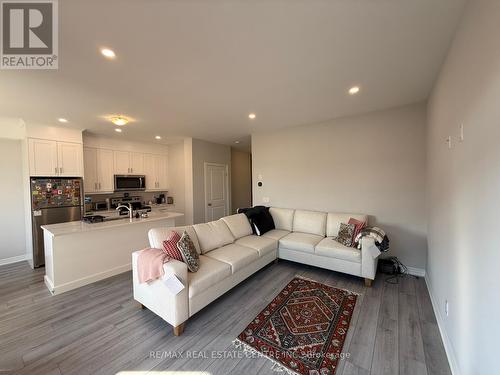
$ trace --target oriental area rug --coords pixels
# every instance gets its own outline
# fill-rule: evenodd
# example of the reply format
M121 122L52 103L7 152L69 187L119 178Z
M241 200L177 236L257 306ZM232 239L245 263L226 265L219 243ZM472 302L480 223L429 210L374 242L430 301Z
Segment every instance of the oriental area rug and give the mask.
M235 346L264 356L273 361L276 369L292 374L301 374L305 375L316 374L335 374L339 361L343 354L342 350L357 298L357 294L330 286L311 280L299 277L295 277L251 323L245 329L234 342Z

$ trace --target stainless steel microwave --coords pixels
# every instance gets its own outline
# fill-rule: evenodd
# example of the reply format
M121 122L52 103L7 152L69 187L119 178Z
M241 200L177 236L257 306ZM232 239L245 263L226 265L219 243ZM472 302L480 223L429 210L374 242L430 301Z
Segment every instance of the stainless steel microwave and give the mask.
M146 189L146 179L144 175L114 175L114 191L142 191Z

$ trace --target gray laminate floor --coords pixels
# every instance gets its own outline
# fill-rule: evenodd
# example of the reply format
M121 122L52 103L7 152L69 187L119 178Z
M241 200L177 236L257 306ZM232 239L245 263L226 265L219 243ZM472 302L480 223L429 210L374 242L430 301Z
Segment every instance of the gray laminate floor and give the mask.
M399 285L386 284L380 274L372 288L365 288L360 278L284 261L265 267L189 320L181 338L173 336L171 327L149 311L140 309L132 297L130 272L57 296L51 296L43 283L43 269L33 270L24 262L0 267L0 373L25 374L127 374L133 371L144 371L207 374L273 374L271 362L263 358L241 358L241 352L233 352L232 341L278 292L297 274L360 293L343 352L349 354L349 358L341 362L337 375L366 374L450 374L443 346L424 280L411 277L402 278Z

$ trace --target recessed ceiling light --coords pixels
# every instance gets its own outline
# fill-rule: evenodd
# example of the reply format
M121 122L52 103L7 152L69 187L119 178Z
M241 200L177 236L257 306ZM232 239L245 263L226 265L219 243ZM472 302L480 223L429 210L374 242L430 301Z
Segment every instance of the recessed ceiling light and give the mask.
M119 128L115 128L115 131L121 133L122 131L123 130Z
M237 140L238 141L233 142L236 144L239 144L241 142Z
M348 91L350 95L355 95L355 94L359 93L360 89L360 87L358 86L354 86L350 88L349 91Z
M59 118L58 121L62 123L68 123L68 120L64 118Z
M256 114L255 113L251 113L247 116L251 119L255 119L256 118Z
M110 118L111 122L116 125L118 126L122 126L127 124L130 121L127 117L123 116L119 115L121 116L114 116Z
M159 135L155 136L155 139L160 140L161 138L161 136L157 136Z
M110 49L106 48L102 48L101 50L101 54L105 56L107 58L112 59L116 57L116 55L114 51Z

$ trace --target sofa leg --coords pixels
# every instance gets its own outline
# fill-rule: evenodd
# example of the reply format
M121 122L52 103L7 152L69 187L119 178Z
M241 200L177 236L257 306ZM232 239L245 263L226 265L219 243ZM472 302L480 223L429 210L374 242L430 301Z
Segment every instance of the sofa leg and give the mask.
M279 258L277 258L274 260L274 264L277 264L279 262Z
M372 282L373 280L366 278L364 279L365 285L366 287L370 287L372 286Z
M144 310L145 309L147 308L142 304L140 304L140 308Z
M175 336L179 336L182 335L183 331L184 331L185 323L181 323L180 325L173 327L173 332Z

